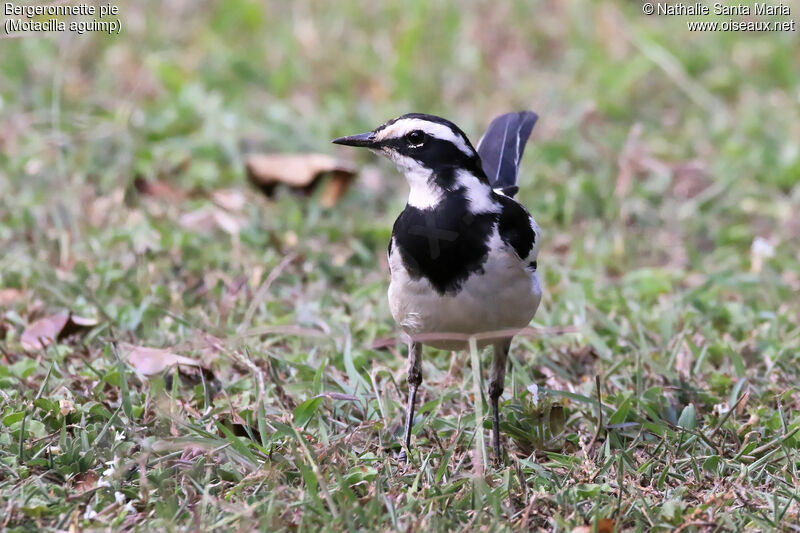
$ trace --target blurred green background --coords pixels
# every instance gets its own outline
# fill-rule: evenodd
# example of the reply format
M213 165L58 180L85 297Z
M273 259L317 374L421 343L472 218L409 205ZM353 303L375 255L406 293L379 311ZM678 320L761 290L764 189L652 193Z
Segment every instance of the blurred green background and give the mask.
M0 502L2 527L410 529L574 527L610 519L620 528L668 529L696 520L731 529L768 529L797 519L800 329L800 51L798 33L689 32L686 21L704 17L643 16L640 2L365 2L193 1L121 2L122 32L4 36L0 43L0 349ZM403 350L372 349L373 342L397 334L384 297L389 282L384 249L408 189L389 163L329 144L334 137L365 131L405 112L433 113L453 120L475 141L496 114L528 108L541 115L523 160L519 196L544 230L540 261L546 294L533 326L575 326L579 333L518 340L514 349L503 408L513 463L475 478L473 401L468 358L431 350L427 357L414 469L402 469L391 459L403 419ZM268 200L245 181L244 156L248 151L321 152L352 160L363 172L332 209L282 190ZM146 380L120 356L121 343L164 348L205 361L207 374L171 370ZM20 336L37 319L68 311L96 319L97 326L36 351L23 349ZM567 413L559 443L547 450L524 429L541 423L525 387L536 382ZM584 450L597 427L594 375L602 375L606 424L596 453ZM135 179L167 186L167 192L142 193Z

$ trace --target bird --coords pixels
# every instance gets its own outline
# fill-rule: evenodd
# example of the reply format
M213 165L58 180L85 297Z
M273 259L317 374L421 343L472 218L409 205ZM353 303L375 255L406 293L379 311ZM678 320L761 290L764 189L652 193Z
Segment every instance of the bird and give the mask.
M499 429L499 399L503 392L506 366L513 334L530 323L540 304L542 291L537 262L541 232L534 218L514 197L518 191L517 176L525 145L538 118L532 110L502 114L494 119L475 147L456 124L438 116L420 113L409 113L388 121L372 131L334 139L335 144L366 148L391 160L409 184L409 193L406 206L395 221L388 249L390 276L388 299L393 318L410 339L407 382L408 392L403 448L399 457L408 461L417 391L422 382L422 345L451 350L465 349L467 336L478 336L478 348L492 344L493 356L488 392L492 407L494 455L498 463L503 460Z

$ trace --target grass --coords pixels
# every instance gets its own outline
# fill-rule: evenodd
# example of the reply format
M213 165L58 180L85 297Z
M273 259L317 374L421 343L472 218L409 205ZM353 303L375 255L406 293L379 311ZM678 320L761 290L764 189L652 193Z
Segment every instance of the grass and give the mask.
M524 2L291 3L227 2L148 2L121 5L122 35L28 37L2 40L0 99L0 308L0 529L380 530L535 529L566 531L585 525L630 530L793 530L800 519L800 303L800 214L800 60L797 34L689 33L682 17L645 17L634 3ZM545 231L539 262L546 294L533 325L576 332L519 338L514 344L502 407L509 465L483 469L476 447L488 434L488 418L477 432L474 410L490 411L474 389L471 356L426 350L411 467L397 464L405 397L404 347L372 348L374 341L397 335L385 300L388 272L384 254L392 222L404 205L405 184L393 169L370 156L335 150L329 139L365 130L409 110L452 117L475 140L493 115L517 107L535 109L541 116L523 162L520 197ZM363 176L332 209L284 192L269 201L245 182L242 161L244 147L288 152L317 151L357 158ZM22 333L34 321L65 311L97 322L48 346L22 348ZM204 370L183 365L146 378L125 357L130 345L160 348L203 362ZM141 195L135 178L167 183L175 195ZM225 212L227 224L186 216L216 209ZM601 377L602 426L594 377Z

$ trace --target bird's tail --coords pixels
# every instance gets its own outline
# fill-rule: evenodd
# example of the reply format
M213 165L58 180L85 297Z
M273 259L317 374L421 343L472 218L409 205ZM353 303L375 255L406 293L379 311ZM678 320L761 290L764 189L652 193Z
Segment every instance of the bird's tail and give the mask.
M485 133L478 142L477 150L482 162L482 167L492 187L509 196L513 196L518 190L516 183L520 163L526 143L538 118L536 113L529 111L522 111L504 114L494 119Z

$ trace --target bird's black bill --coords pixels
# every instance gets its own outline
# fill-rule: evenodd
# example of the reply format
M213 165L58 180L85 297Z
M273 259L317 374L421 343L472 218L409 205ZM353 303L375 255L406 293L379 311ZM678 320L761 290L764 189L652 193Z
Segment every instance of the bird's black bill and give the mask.
M332 141L335 144L362 147L373 147L377 144L374 139L374 134L371 132L338 138Z

